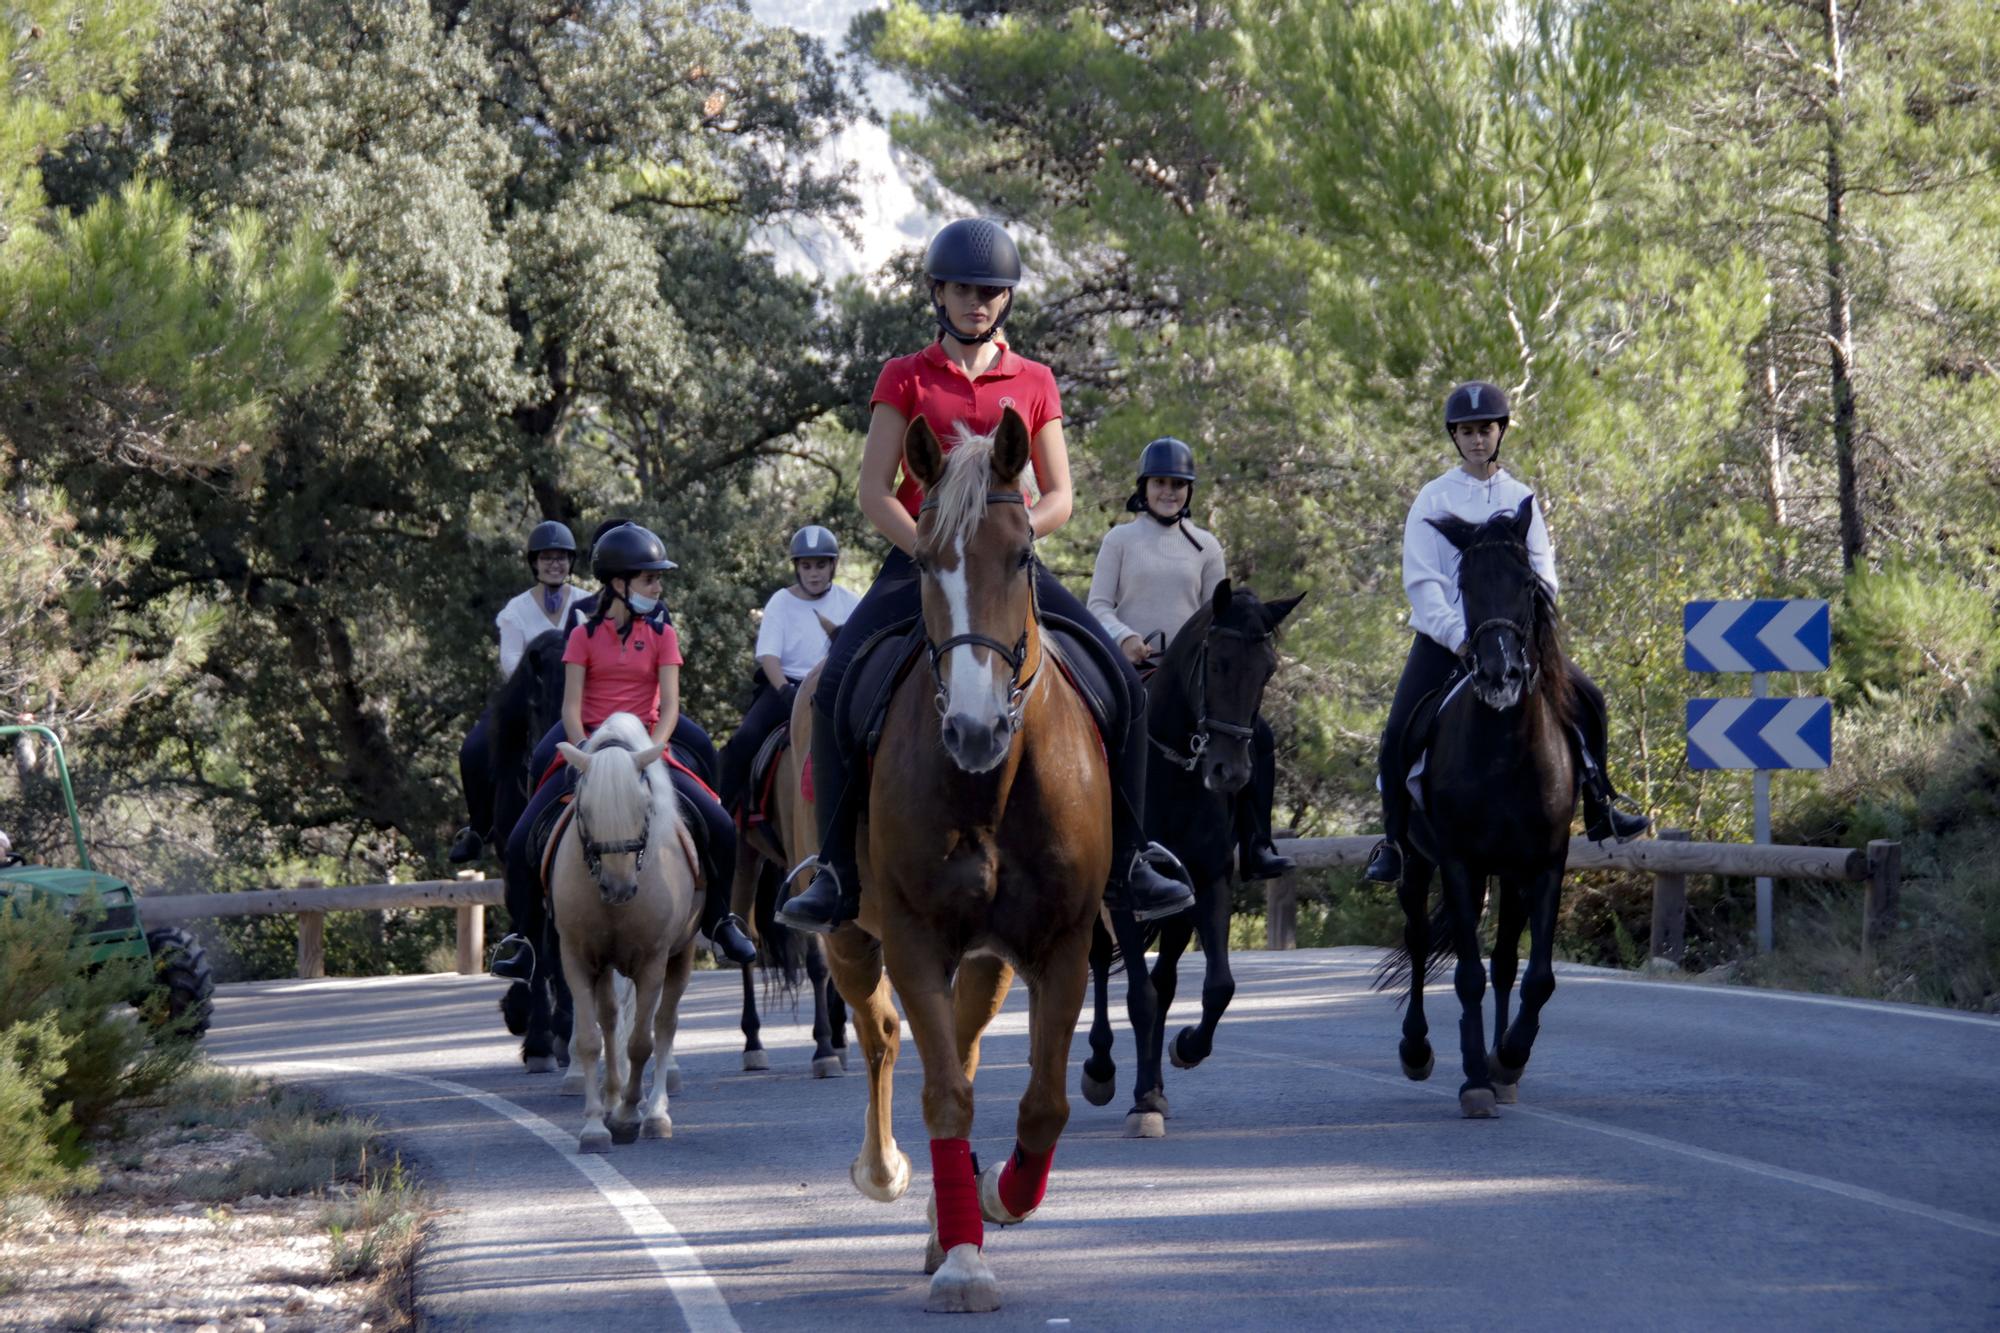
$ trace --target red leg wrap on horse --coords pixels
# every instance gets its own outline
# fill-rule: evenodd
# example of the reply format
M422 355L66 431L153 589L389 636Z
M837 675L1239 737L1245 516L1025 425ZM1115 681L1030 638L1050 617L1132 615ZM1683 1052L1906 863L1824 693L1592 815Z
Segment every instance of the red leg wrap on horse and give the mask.
M978 1188L969 1140L963 1138L935 1139L930 1141L933 1168L939 1245L945 1253L961 1244L983 1245L983 1221L978 1199Z
M1054 1150L1053 1145L1043 1153L1031 1153L1017 1141L1014 1153L1002 1167L998 1183L1001 1201L1010 1213L1017 1217L1025 1215L1042 1202L1046 1192Z

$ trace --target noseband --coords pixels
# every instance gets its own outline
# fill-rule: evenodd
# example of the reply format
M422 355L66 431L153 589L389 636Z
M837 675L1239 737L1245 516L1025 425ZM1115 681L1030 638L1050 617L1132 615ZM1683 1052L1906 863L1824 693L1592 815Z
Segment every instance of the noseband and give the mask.
M601 857L613 854L636 853L635 874L642 871L647 848L647 833L649 825L643 826L639 837L609 842L602 842L592 839L584 815L583 803L579 794L575 810L575 823L584 844L584 860L591 875L601 881ZM593 753L615 748L631 753L636 753L631 745L614 737L607 737ZM641 781L650 791L650 779L645 769L640 769L639 775Z
M1019 675L1026 656L1028 635L1025 627L1013 647L984 634L969 633L952 636L941 643L933 643L926 637L930 669L935 687L934 704L941 718L945 716L948 705L946 686L942 676L942 659L952 649L959 646L985 647L1009 665L1010 670L1007 712L1011 728L1021 728L1026 692L1032 683L1040 664L1024 678ZM1025 495L1018 491L987 491L986 505L1009 503L1026 505ZM1033 576L1030 572L1030 622L1038 617ZM920 506L919 515L934 508L936 498L927 496Z
M1537 690L1540 674L1540 664L1531 651L1534 640L1534 626L1532 620L1525 624L1511 617L1493 617L1483 621L1469 632L1466 643L1466 669L1468 674L1476 668L1476 647L1481 636L1493 630L1510 629L1520 637L1526 669L1525 693L1531 695ZM1485 547L1497 547L1516 557L1529 570L1531 578L1536 577L1525 559L1525 547L1513 542L1489 541L1476 543L1466 548L1464 554Z
M1149 734L1148 740L1168 761L1191 773L1199 764L1210 742L1211 731L1232 739L1248 742L1254 735L1254 726L1209 717L1207 698L1207 664L1211 640L1217 636L1234 638L1252 643L1268 641L1272 636L1271 631L1256 633L1225 626L1211 625L1194 657L1188 680L1183 680L1183 688L1196 705L1197 723L1187 739L1188 752L1185 757Z

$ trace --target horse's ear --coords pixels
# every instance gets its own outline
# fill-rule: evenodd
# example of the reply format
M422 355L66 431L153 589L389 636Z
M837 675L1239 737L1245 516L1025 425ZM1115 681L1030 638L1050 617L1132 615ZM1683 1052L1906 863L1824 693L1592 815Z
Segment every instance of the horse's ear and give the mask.
M1000 424L996 432L991 464L992 477L995 482L1004 485L1013 482L1030 463L1032 438L1025 420L1012 406L1003 408Z
M1521 501L1512 522L1513 534L1525 543L1531 526L1535 496L1531 493Z
M1427 518L1426 522L1443 535L1453 547L1462 551L1478 532L1478 526L1454 515L1447 515L1442 517Z
M828 618L822 613L814 612L819 624L827 638L831 640L837 633L839 626Z
M1267 629L1274 630L1302 601L1306 594L1302 592L1290 598L1263 603L1263 610Z
M590 766L591 760L589 753L565 741L559 741L558 751L567 763L580 772L587 772Z
M903 446L904 464L909 473L928 492L942 476L944 468L944 453L938 438L925 418L920 415L912 418L906 430Z
M1225 576L1217 585L1211 601L1211 613L1215 622L1221 622L1231 607L1233 593L1231 580Z
M655 762L661 759L666 749L666 745L655 745L635 755L634 760L635 767L642 772L648 768Z

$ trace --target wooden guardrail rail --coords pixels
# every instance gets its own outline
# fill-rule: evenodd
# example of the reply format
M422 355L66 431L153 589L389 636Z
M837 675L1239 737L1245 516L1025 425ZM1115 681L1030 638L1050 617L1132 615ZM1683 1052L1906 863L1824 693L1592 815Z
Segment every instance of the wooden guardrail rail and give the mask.
M449 907L456 908L456 966L461 975L478 975L484 973L484 907L504 904L504 881L488 879L456 879L407 883L330 887L306 885L295 888L217 894L146 896L141 899L141 914L149 926L205 918L295 914L299 917L297 974L304 979L324 976L324 924L327 911Z
M1569 869L1622 869L1651 873L1656 879L1650 956L1682 962L1687 875L1692 873L1868 883L1863 922L1864 960L1871 955L1875 941L1895 925L1900 888L1901 845L1891 841L1872 841L1866 850L1799 846L1693 842L1685 830L1666 829L1656 838L1611 845L1574 837L1567 862ZM1306 869L1364 865L1378 838L1373 835L1362 836L1277 839L1276 847ZM1267 948L1294 948L1297 888L1288 877L1267 884Z

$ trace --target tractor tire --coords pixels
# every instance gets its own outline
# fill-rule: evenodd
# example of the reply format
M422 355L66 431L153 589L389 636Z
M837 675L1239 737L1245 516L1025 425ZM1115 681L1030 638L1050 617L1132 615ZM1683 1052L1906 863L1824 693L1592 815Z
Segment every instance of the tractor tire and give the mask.
M212 1019L214 980L204 949L187 931L174 927L161 927L147 932L147 942L153 958L157 986L166 993L169 1019L178 1022L187 1019L184 1029L190 1039L197 1039L206 1033Z

